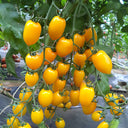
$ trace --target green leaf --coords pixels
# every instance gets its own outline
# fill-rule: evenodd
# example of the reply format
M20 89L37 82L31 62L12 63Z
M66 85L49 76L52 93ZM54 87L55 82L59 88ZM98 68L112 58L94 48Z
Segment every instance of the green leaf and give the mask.
M99 45L94 47L99 50L104 50L110 57L111 59L113 56L114 49L111 47L109 46Z
M63 6L66 4L67 0L61 0L62 7Z
M40 128L47 128L44 121L43 121L38 125L39 127Z
M97 95L100 96L104 96L101 94L107 95L105 94L109 93L110 90L109 85L108 79L108 75L101 73L99 73L99 79L96 84L95 90Z
M123 32L124 32L128 33L128 25L124 26L121 30Z
M113 119L110 123L109 128L118 128L119 123L119 119Z
M16 50L15 49L11 47L6 55L6 60L7 68L8 72L12 74L16 77L17 77L16 71L15 68L15 63L12 57L13 54L17 54Z

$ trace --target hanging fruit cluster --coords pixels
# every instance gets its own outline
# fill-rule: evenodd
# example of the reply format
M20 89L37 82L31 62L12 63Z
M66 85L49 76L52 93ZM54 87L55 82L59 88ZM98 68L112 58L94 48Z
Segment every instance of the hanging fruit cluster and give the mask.
M95 89L97 85L97 77L95 77L95 82L88 81L88 77L86 74L87 63L94 64L95 72L98 73L111 74L112 66L112 62L110 58L105 51L101 50L95 49L95 45L97 41L97 34L93 26L83 30L81 34L79 33L74 33L74 35L69 35L71 34L64 35L66 24L66 20L59 16L54 16L50 22L48 28L44 25L43 27L48 35L44 35L44 45L37 51L30 52L26 55L25 60L28 70L25 76L25 81L28 87L23 88L20 93L18 101L13 103L12 109L14 116L10 117L10 119L7 119L7 125L12 126L15 128L25 128L23 127L31 128L28 122L23 122L18 120L17 116L21 117L25 115L27 110L26 106L28 103L32 103L31 118L32 122L38 125L42 123L44 119L52 119L55 115L56 119L55 124L57 128L65 128L65 122L62 117L57 117L55 111L56 113L57 108L62 108L65 110L69 109L73 106L81 105L82 107L83 113L87 115L92 114L92 120L97 121L105 120L99 124L97 128L108 128L109 124L105 118L105 113L107 109L110 109L110 113L115 116L119 116L123 113L123 109L121 105L125 104L125 97L120 97L115 94L109 93L105 96L103 93L102 95L107 105L106 107L99 106L97 102L97 95ZM23 34L23 38L25 42L29 47L34 44L38 41L42 30L42 26L37 21L37 23L31 20L28 20L25 25ZM48 39L52 45L48 46L45 41ZM123 104L119 104L119 100L122 100ZM55 58L60 57L60 62ZM38 96L35 96L35 93L38 93ZM95 111L96 107L100 109Z

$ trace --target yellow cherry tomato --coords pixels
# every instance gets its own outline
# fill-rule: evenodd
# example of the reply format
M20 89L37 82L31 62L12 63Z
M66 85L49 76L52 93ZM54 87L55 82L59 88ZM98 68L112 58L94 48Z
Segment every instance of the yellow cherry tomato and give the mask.
M62 80L58 78L53 85L52 88L54 92L59 91L63 91L64 88L66 84L66 80Z
M86 86L82 88L80 88L80 96L79 97L80 103L82 106L86 106L90 105L95 95L95 93L94 88L90 87L86 87Z
M57 69L56 70L58 71L58 75L61 76L66 75L69 70L70 66L70 64L66 64L61 62L58 62L57 65Z
M107 52L102 51L104 50L99 50L97 53L92 55L92 61L96 69L101 72L107 74L111 74L112 66L112 62L110 58L106 53Z
M35 44L39 39L41 32L41 26L38 22L36 23L31 20L28 20L25 25L23 33L23 38L25 42L28 46Z
M77 52L74 56L74 60L73 61L75 64L74 63L75 67L76 67L75 63L76 64L81 67L82 69L84 67L86 59L87 59L86 54L82 53L84 54L81 54Z
M92 116L92 120L95 121L100 121L104 118L101 116L102 111L100 110L96 110L98 111L93 112L91 118Z
M63 103L59 103L61 104L57 105L57 107L62 108L64 108L64 104Z
M105 99L107 103L111 106L116 106L117 103L118 105L119 99L118 101L118 96L114 93L115 94L109 93L107 95L106 93ZM116 103L116 104L115 105L115 103Z
M64 96L63 99L63 103L67 103L70 99L71 98L67 95L68 96Z
M31 113L31 118L32 122L38 125L39 124L43 121L44 115L43 111L40 107L40 109L33 109Z
M57 43L56 45L56 49L57 55L61 56L59 57L64 57L70 54L73 50L73 43L72 39L66 39L65 37L61 37Z
M86 83L84 82L86 81L83 81L80 86L80 89L84 87L87 87Z
M64 122L63 118L58 118L60 119L56 119L55 124L57 128L64 128L65 126L65 120Z
M59 91L57 91L53 93L53 96L52 105L56 106L63 102L63 95L62 97L59 93Z
M41 52L41 54L31 55L30 56L29 52L25 58L26 65L31 69L33 70L37 69L41 67L43 60L43 56Z
M71 102L67 102L65 106L66 108L70 109L72 105L72 103Z
M7 119L7 124L9 127L10 128L17 128L20 124L19 120L17 120L19 119L14 117L14 116L11 117ZM12 126L10 126L11 124ZM12 124L13 122L13 125Z
M123 111L122 107L115 106L115 107L112 108L114 109L110 109L110 113L113 115L114 114L118 116L122 115Z
M97 127L98 128L109 128L109 126L108 122L104 121L100 123Z
M46 48L45 51L45 59L49 61L50 62L45 61L44 64L45 65L50 64L48 63L54 61L55 57L56 59L57 53L55 52L53 52L51 48Z
M71 90L70 95L70 99L72 106L77 106L79 103L79 97L80 93L79 90Z
M13 104L13 106L12 106L12 110L15 115L17 115L17 116L21 116L21 113L22 113L22 116L24 116L26 113L27 112L27 109L26 107L25 104L22 103L15 103L15 104ZM19 113L19 114L18 113ZM18 114L18 115L17 114Z
M49 24L48 31L48 33L50 37L52 40L56 40L60 38L62 36L66 26L66 20L65 19L60 17L61 16L54 16Z
M82 83L85 76L85 74L83 70L75 70L74 73L73 77L74 83L77 87L81 87L80 86Z
M88 106L82 106L83 113L87 115L88 115L94 112L96 108L96 102L90 102L92 103Z
M43 76L44 81L45 79L46 84L50 84L49 85L54 83L57 79L58 78L58 74L57 70L55 70L50 67L49 67L44 71Z
M74 35L74 39L73 40L74 40L74 43L75 44L73 49L74 51L78 51L79 49L78 47L80 47L80 48L84 46L84 43L85 43L85 38L84 35L81 35L77 33ZM76 45L78 45L76 46ZM77 47L77 46L79 46Z
M43 107L45 107L49 106L52 102L53 98L53 94L51 90L47 90L43 89L39 92L38 96L38 100L39 104Z
M92 61L92 50L95 48L92 47L88 49L86 49L84 53L89 61Z
M20 93L19 96L20 101L27 102L25 101L29 102L32 100L32 90L31 90L28 88L23 88ZM30 101L28 101L28 100L29 100Z
M45 113L45 117L48 119L52 119L54 117L55 113L55 110L52 106L51 108L47 107L44 112Z
M25 81L27 85L31 87L35 85L38 81L39 80L39 76L37 72L33 73L31 73L27 72L25 76Z
M94 45L93 34L93 33L92 28L89 28L84 30L85 32L85 34L84 35L86 43L91 43L89 44ZM95 42L97 42L97 34L94 28L93 31L94 29L94 34ZM91 41L91 39L92 39L92 40Z

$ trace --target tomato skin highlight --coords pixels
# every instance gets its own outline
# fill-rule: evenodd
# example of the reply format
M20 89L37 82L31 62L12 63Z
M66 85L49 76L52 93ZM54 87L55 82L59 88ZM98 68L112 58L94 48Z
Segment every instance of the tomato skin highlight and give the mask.
M45 107L49 106L52 102L53 98L53 94L51 90L47 90L43 89L39 92L38 96L38 100L39 104L43 107Z
M103 50L99 50L96 54L92 55L92 61L96 69L101 72L107 74L111 74L112 66L112 62L110 58Z
M31 113L31 118L32 122L38 125L39 124L43 121L44 115L43 110L41 109L37 110L33 109Z
M25 42L28 46L35 44L39 39L41 32L41 26L38 22L36 23L31 20L28 20L25 25L23 33L23 38Z
M65 19L58 16L54 16L49 24L48 31L48 33L51 39L53 40L57 40L58 39L62 36L66 26L66 20Z
M55 70L50 67L49 67L44 71L43 76L44 81L45 79L46 84L50 84L49 85L54 83L57 79L58 78L58 74L57 70Z
M61 37L57 43L56 45L56 49L57 55L61 56L59 57L64 57L70 54L73 50L73 43L72 39L66 39L65 37Z
M94 88L90 87L85 87L87 86L80 88L80 97L79 95L80 104L83 106L89 106L91 103L95 95Z

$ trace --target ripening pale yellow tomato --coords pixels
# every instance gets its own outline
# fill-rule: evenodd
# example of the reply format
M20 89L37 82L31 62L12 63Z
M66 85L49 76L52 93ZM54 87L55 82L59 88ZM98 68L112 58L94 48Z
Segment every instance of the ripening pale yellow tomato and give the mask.
M89 61L92 61L92 50L95 48L92 47L90 48L85 50L85 52L84 52L86 56Z
M25 42L28 46L35 44L39 39L41 32L41 26L38 22L36 23L31 20L28 20L25 25L23 33L23 38Z
M102 112L101 110L100 110L96 110L98 111L93 112L91 116L93 121L100 121L104 118L101 116Z
M64 75L66 75L69 70L70 66L70 64L66 64L61 62L58 62L57 65L57 69L56 70L58 71L58 75L62 77Z
M119 99L118 101L118 97L115 93L111 94L113 93L108 93L107 95L106 93L105 99L107 103L111 106L116 106L117 103L118 105ZM116 103L116 104L115 105L115 103Z
M74 51L78 51L79 49L78 47L80 47L80 48L84 46L84 43L85 43L85 38L84 35L81 35L77 33L74 35L74 39L73 40L74 40L74 43L75 44L73 49ZM76 46L76 45L78 45ZM77 47L77 46L79 46Z
M39 76L37 72L32 73L28 72L27 72L25 76L25 81L27 85L31 87L35 85L38 81L39 80Z
M87 86L80 88L80 97L79 95L80 104L83 106L89 106L91 103L95 95L95 92L93 87L85 87Z
M85 74L83 70L77 70L77 68L74 72L73 78L74 82L74 84L78 87L80 87L81 83L82 83L85 76Z
M98 103L94 102L90 102L92 103L88 106L82 106L83 113L87 115L88 115L94 112L96 108L96 104Z
M52 84L52 88L54 92L59 91L63 91L64 88L66 84L66 80L62 80L58 78L57 79L53 85Z
M25 58L26 65L31 69L34 70L40 68L42 64L43 60L42 52L41 54L37 54L37 53L33 55L30 55L29 52Z
M48 63L54 61L55 57L56 59L57 53L55 52L53 52L51 48L45 48L45 59L49 61L50 62L45 61L44 64L45 65L50 64Z
M61 104L57 105L57 107L62 108L64 108L64 104L63 103L59 103Z
M107 74L111 74L112 66L112 62L110 58L106 53L107 52L102 51L104 50L99 50L97 53L92 55L92 61L96 69L101 72Z
M73 62L76 63L73 65L76 67L76 65L75 65L76 64L81 67L82 69L84 67L86 59L87 59L86 54L83 53L83 54L77 52L74 56Z
M84 35L86 43L91 43L89 44L94 45L93 34L93 33L92 28L89 28L84 30L85 32L85 34ZM95 42L97 42L97 34L94 28L93 31L94 29L94 34ZM92 40L91 41L91 39L92 39Z
M79 97L80 93L79 90L71 90L70 95L70 99L72 106L77 106L79 103Z
M45 107L49 106L52 102L53 98L53 94L51 90L47 90L43 89L39 92L38 96L38 100L39 104L43 107Z
M13 115L12 117L8 118L7 121L7 125L10 127L8 128L17 128L20 124L19 119L14 117ZM9 125L13 125L11 126L9 126ZM12 123L13 123L14 124L12 124Z
M50 84L49 85L54 83L57 79L58 78L58 74L57 70L55 70L50 67L49 67L44 71L43 76L44 81L45 79L46 84Z
M45 113L45 117L48 119L52 119L53 118L55 114L55 110L54 107L47 107L44 112Z
M60 38L62 36L66 26L66 20L65 19L60 17L61 16L54 16L50 22L49 25L48 29L48 33L49 35L52 40L56 40Z
M55 92L54 91L53 96L52 105L56 106L63 102L63 95L62 97L59 93L59 91Z
M61 56L59 57L64 57L70 54L73 50L73 43L72 39L68 39L64 37L61 37L57 43L56 45L56 49L57 55Z

